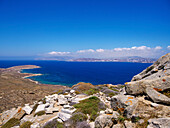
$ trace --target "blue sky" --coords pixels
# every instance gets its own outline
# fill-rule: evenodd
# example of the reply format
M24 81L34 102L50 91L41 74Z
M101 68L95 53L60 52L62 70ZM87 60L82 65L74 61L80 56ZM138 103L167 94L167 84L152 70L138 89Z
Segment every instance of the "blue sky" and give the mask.
M0 0L0 59L5 59L17 58L17 56L21 56L22 60L26 55L26 59L32 59L38 56L65 56L88 57L93 53L93 57L102 57L104 58L111 54L114 55L110 57L130 55L137 55L145 57L158 57L168 52L169 52L170 46L170 0ZM97 50L102 48L102 53L98 54ZM79 52L80 50L84 50L83 56ZM140 47L145 51L140 51ZM136 50L132 48L136 46ZM116 51L117 48L121 48L120 49ZM91 51L87 50L91 49Z

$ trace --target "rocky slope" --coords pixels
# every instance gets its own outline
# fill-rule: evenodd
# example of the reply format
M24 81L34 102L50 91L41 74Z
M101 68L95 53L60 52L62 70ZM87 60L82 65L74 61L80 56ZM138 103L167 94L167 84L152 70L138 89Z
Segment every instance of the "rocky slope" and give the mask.
M10 110L1 113L1 122L2 128L11 128L9 127L18 128L63 128L103 128L170 128L170 89L169 91L170 85L170 73L170 52L157 61L152 65L139 74L133 77L132 81L125 83L125 87L121 85L101 85L95 86L89 83L79 83L75 85L70 89L65 89L61 91L56 91L55 94L48 95L43 98L39 101L35 102L32 104L27 104L23 107L14 108Z

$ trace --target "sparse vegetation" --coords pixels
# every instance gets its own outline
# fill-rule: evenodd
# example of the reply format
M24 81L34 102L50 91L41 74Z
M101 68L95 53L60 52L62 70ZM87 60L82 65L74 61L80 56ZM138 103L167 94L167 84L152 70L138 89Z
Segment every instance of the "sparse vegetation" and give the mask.
M82 101L80 101L80 103L74 105L75 108L77 109L76 112L81 112L85 114L89 114L90 116L90 120L93 121L94 121L97 116L97 112L99 112L101 110L100 105L99 105L101 101L100 100L100 99L94 96L92 97L91 97Z
M35 104L33 108L33 112L35 112L36 108L37 110L38 104Z
M21 128L30 128L30 127L32 123L33 122L27 121L23 123L20 127Z
M115 93L112 92L107 95L110 97L115 96Z
M84 92L84 93L88 95L92 95L98 93L99 91L99 90L95 88L91 88L93 89L90 89Z
M55 119L51 121L46 124L45 125L43 128L63 128L65 126L63 124L59 122Z
M20 124L20 120L15 118L12 118L4 124L1 128L10 128L14 126L16 126Z
M86 121L88 117L84 114L80 112L76 113L74 113L71 118L71 119L73 122L74 123L85 121Z
M36 115L39 116L46 114L45 113L45 111L39 111L41 112L36 112L38 113L34 114L34 118Z

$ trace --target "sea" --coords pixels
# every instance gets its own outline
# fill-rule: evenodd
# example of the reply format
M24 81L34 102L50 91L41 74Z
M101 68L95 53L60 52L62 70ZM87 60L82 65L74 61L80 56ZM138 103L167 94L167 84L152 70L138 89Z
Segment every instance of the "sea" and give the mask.
M6 68L14 66L25 65L36 65L41 67L42 68L32 69L25 69L21 71L24 73L29 73L42 74L44 75L29 77L29 78L43 84L62 85L71 87L73 85L78 83L79 82L86 82L91 83L95 85L102 84L123 84L127 82L131 81L132 77L137 74L139 73L146 68L152 64L150 63L141 63L121 62L75 62L55 61L35 61L7 60L0 60L0 68Z

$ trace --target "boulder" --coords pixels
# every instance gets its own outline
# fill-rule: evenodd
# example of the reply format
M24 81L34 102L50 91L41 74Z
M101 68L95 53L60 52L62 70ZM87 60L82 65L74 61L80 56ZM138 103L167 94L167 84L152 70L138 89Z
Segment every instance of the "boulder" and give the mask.
M150 79L151 80L153 79L162 77L170 75L170 53L167 54L161 57L153 64L146 69L144 70L140 73L132 78L132 81L138 81L142 79L146 80Z
M36 122L37 123L33 123L30 127L31 128L40 128L40 124Z
M64 122L70 118L71 116L71 115L66 113L60 112L59 112L57 116L59 117L57 118L59 118Z
M170 128L170 118L159 118L157 119L149 119L148 122L149 124L147 128Z
M35 117L31 114L32 115L27 115L22 118L20 124L24 124L23 123L28 121L33 122L35 121L36 117Z
M73 114L73 111L74 113L76 109L66 109L62 108L61 111L61 112L69 114Z
M113 120L112 122L113 116L111 115L104 114L99 116L95 119L95 128L110 128L113 124Z
M147 87L146 90L146 94L156 103L161 103L165 104L170 105L170 98L169 98L166 96L160 93L154 89L149 87Z
M113 111L113 114L112 115L114 119L119 119L117 118L121 115L116 111Z
M113 110L117 111L116 110L124 111L125 108L129 106L134 107L136 106L137 102L137 101L133 96L129 95L115 95L117 96L113 96L111 99L111 108L112 106Z
M29 115L29 113L30 115L33 110L29 105L25 105L25 107L23 107L23 109L26 113L27 114Z
M153 64L151 66L144 70L140 73L132 78L131 82L129 82L125 83L125 89L127 93L127 94L136 95L146 94L146 88L149 87L154 88L159 91L163 91L168 90L170 89L170 53L169 53L164 56L163 56L159 59Z
M58 104L60 105L64 105L68 103L66 97L65 99L64 95L59 95L58 98Z
M37 110L36 108L35 113L37 113L41 111L45 111L45 104L40 104L39 106L38 104Z
M123 124L117 124L113 125L113 127L111 128L125 128Z
M124 122L125 128L136 128L136 127L135 123L133 123L130 121L125 120Z
M168 90L170 89L170 76L163 76L165 77L153 79L136 81L130 82L125 83L125 89L127 94L133 95L137 95L146 94L146 88L149 87L154 88L159 91L163 91Z

